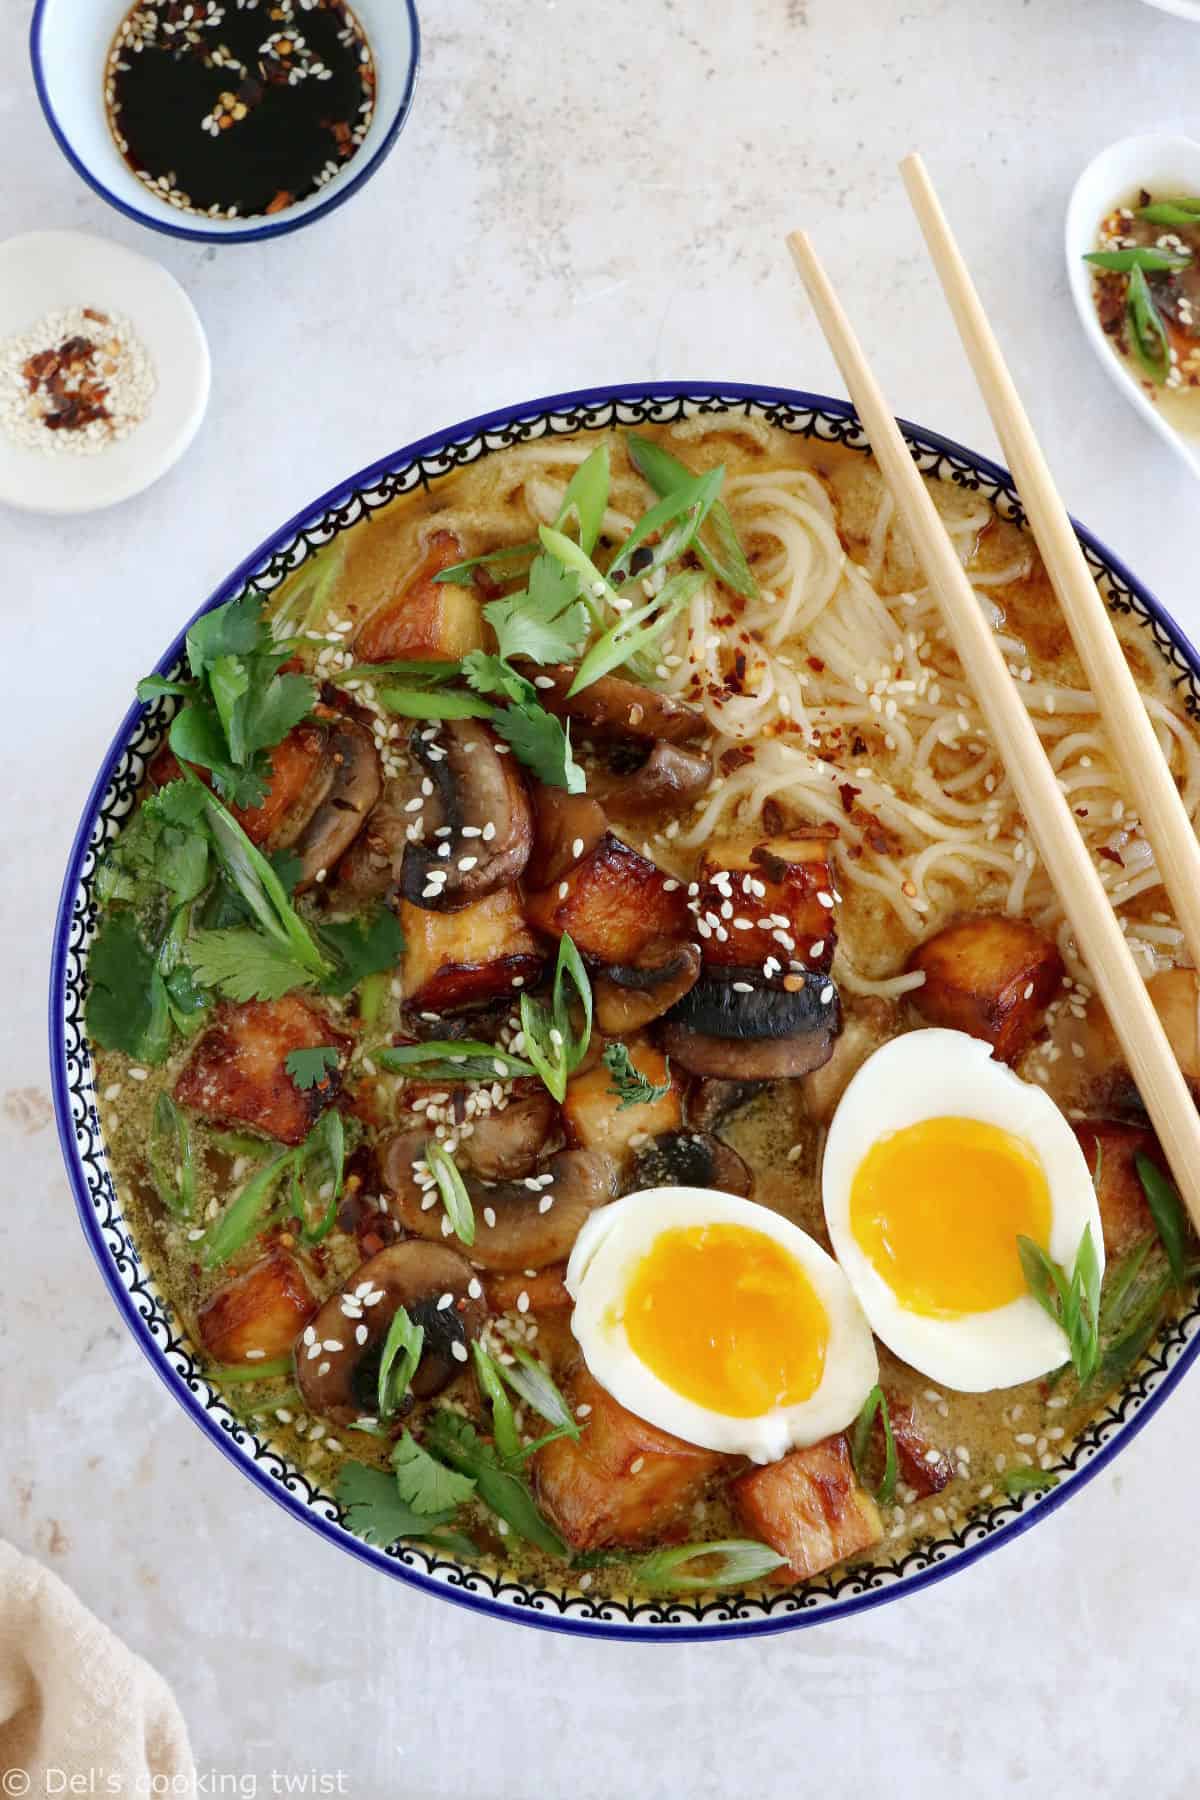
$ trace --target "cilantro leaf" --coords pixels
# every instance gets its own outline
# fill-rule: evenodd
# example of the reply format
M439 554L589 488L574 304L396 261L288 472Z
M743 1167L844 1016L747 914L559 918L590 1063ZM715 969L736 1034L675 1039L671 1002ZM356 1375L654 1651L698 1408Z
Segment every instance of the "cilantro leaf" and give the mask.
M537 701L537 692L533 684L509 665L503 658L483 651L471 651L462 661L462 672L469 685L477 692L483 694L499 693L511 701L526 704Z
M520 761L532 769L539 779L548 785L561 787L571 794L583 793L587 787L585 773L575 760L571 748L569 728L537 702L511 705L497 713L493 721L494 730L509 743Z
M346 1526L366 1541L381 1549L407 1537L428 1541L436 1528L450 1522L454 1512L420 1514L401 1498L395 1479L386 1472L357 1462L347 1462L339 1471L335 1488L337 1499L344 1510Z
M320 1046L312 1048L301 1048L288 1053L285 1059L285 1067L295 1086L303 1092L328 1085L328 1075L338 1068L340 1060L339 1051L333 1046Z
M347 994L369 976L392 970L398 963L404 949L404 934L395 915L384 905L368 917L322 925L320 934L322 941L338 960L340 966L320 984L322 992L335 995Z
M196 621L187 634L186 645L189 666L196 679L203 679L214 664L222 658L240 656L256 651L263 634L261 596L251 591L241 597L209 611Z
M208 879L209 841L202 822L203 802L187 782L175 781L149 796L127 823L108 851L97 877L97 895L104 906L116 899L139 904L164 890L173 909L186 904L201 893Z
M186 705L173 719L168 735L170 747L181 763L208 769L222 796L235 806L249 809L261 805L266 793L266 783L269 776L269 760L262 755L246 766L240 768L233 760L217 708L211 700L197 699Z
M447 1468L418 1444L406 1428L391 1455L399 1498L422 1516L443 1513L464 1503L474 1495L476 1486L474 1479Z
M89 985L86 1007L87 1029L94 1040L106 1049L119 1050L139 1062L158 1064L165 1059L170 1044L171 1024L166 987L155 955L144 943L132 913L121 907L104 918L87 958Z
M567 1554L565 1543L539 1511L524 1480L501 1466L492 1447L483 1441L467 1419L442 1407L434 1414L427 1431L426 1447L433 1455L476 1481L476 1497L508 1524L512 1531L548 1554L561 1557Z
M187 953L194 976L203 986L216 989L228 998L242 1003L253 999L273 1000L313 980L312 973L302 965L280 943L249 927L233 927L198 932L188 942Z
M671 1089L668 1064L668 1079L661 1085L653 1084L633 1063L627 1046L621 1042L613 1042L606 1046L602 1059L613 1078L608 1091L619 1099L619 1112L638 1104L651 1104L665 1097Z
M551 555L541 554L531 565L527 590L484 605L483 614L495 632L501 658L509 661L522 657L538 663L554 663L574 660L581 648L589 627L588 612L580 600L580 576Z

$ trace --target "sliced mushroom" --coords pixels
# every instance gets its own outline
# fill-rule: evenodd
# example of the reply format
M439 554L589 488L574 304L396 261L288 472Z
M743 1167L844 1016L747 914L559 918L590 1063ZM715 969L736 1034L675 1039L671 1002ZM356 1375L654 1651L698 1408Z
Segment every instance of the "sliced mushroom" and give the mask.
M596 1021L601 1031L612 1036L627 1036L667 1012L695 986L701 973L701 954L698 946L689 942L664 940L649 946L635 964L615 964L603 968L594 978L593 987Z
M410 903L434 911L457 910L519 879L525 870L533 840L531 808L516 758L498 751L496 736L477 719L447 721L431 739L420 729L411 736L410 752L425 770L425 785L432 785L423 814L424 840L407 846L401 869L401 890Z
M686 1104L686 1115L690 1124L700 1130L717 1131L734 1113L757 1098L763 1090L760 1082L745 1080L700 1077L691 1087Z
M689 742L705 734L708 728L703 712L678 699L616 676L603 676L569 699L567 695L578 671L575 666L559 664L537 668L540 702L552 713L578 721L597 737L636 737L675 744Z
M749 1198L754 1184L752 1172L737 1152L710 1133L685 1130L660 1134L638 1151L633 1169L633 1184L636 1189L678 1186L711 1188Z
M337 872L337 894L351 905L386 897L398 885L405 852L409 846L408 830L413 826L415 814L408 807L419 791L419 777L407 770L402 776L389 780L360 832L340 861Z
M617 817L681 812L701 797L708 789L713 775L713 760L707 752L685 749L671 742L659 741L643 760L623 768L620 760L606 768L593 768L588 777L588 793L597 802Z
M344 1425L376 1415L379 1366L389 1328L401 1305L425 1334L420 1362L411 1383L414 1398L425 1399L439 1392L464 1371L469 1356L468 1345L482 1329L488 1315L482 1285L465 1259L449 1246L410 1240L384 1249L359 1266L342 1288L328 1299L296 1344L297 1385L307 1409Z
M475 1217L475 1240L466 1253L477 1266L497 1270L538 1269L566 1259L586 1217L616 1193L616 1168L611 1158L599 1151L562 1151L551 1157L535 1176L492 1184L473 1178L466 1182ZM380 1162L389 1214L413 1235L440 1242L444 1239L442 1206L415 1179L414 1165L422 1160L427 1139L423 1130L393 1133L380 1144Z
M804 1075L823 1065L832 1054L840 1024L840 1005L836 989L827 976L785 977L788 986L753 979L757 971L735 969L728 972L737 979L704 979L673 1010L663 1030L662 1047L684 1068L695 1074L753 1081Z
M527 873L528 884L535 889L550 887L594 851L606 835L607 822L604 811L588 793L572 795L561 789L536 782L533 787L534 840Z
M483 1179L495 1181L524 1178L532 1173L555 1127L557 1109L551 1096L544 1088L534 1093L512 1098L505 1107L476 1115L471 1122L470 1136L461 1139L458 1162Z
M378 756L370 733L357 721L341 715L330 725L325 756L330 775L325 791L287 847L301 860L301 871L295 887L301 892L316 883L321 872L333 869L358 836L381 795L382 780Z

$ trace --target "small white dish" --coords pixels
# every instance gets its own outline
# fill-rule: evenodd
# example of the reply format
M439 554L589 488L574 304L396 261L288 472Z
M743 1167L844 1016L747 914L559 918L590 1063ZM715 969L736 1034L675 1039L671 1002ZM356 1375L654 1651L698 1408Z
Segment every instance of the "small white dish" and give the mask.
M1145 392L1126 360L1114 348L1100 325L1093 299L1093 277L1084 255L1096 248L1099 224L1116 205L1141 186L1157 192L1200 193L1200 143L1182 135L1150 134L1120 139L1098 154L1080 175L1067 206L1065 246L1069 285L1083 329L1105 370L1148 423L1200 475L1200 438L1182 434ZM1193 12L1200 19L1200 3Z
M1200 22L1200 0L1143 0L1143 3L1161 11L1189 20Z
M31 233L0 244L0 342L25 334L47 314L83 305L126 318L153 362L157 384L145 417L124 437L91 454L25 448L0 425L0 503L27 510L57 514L85 513L114 505L143 491L175 464L193 440L207 408L211 374L208 345L199 317L185 292L166 270L142 255L90 235L68 231Z
M30 52L36 88L48 124L61 150L80 176L111 205L136 222L180 238L218 243L251 242L282 235L310 224L344 203L375 173L390 152L410 112L419 68L420 32L414 0L351 0L374 54L377 74L376 102L371 125L357 154L321 189L277 215L265 218L225 220L190 214L157 197L130 169L116 146L108 124L104 95L106 63L115 34L129 7L129 0L35 0L30 39Z

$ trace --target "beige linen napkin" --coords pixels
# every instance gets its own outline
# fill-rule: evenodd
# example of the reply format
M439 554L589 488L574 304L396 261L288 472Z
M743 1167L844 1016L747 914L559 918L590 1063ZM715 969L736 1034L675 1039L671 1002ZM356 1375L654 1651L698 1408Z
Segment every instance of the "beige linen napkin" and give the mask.
M80 1792L115 1795L189 1792L194 1766L182 1717L166 1683L94 1617L56 1576L0 1541L0 1796ZM72 1776L92 1778L87 1789L67 1785Z

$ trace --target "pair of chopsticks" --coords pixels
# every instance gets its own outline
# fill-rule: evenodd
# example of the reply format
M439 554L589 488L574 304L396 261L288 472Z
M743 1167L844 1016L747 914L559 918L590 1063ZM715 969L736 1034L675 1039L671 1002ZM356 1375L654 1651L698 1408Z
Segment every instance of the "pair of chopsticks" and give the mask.
M954 644L1005 764L1022 811L1096 985L1193 1222L1200 1231L1200 1117L1071 811L940 516L837 297L805 233L796 232L787 241L818 318L935 595ZM971 364L1006 453L1029 522L1097 703L1116 750L1193 962L1200 969L1200 848L1112 625L922 160L913 155L901 166L908 192Z

